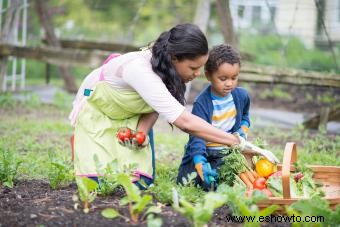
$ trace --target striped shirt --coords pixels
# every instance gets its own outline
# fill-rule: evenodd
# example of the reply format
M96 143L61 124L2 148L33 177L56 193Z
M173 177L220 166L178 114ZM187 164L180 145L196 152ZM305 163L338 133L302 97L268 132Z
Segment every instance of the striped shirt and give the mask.
M234 125L236 121L236 113L237 115L236 109L233 98L231 93L224 97L220 97L215 95L211 93L211 95L213 106L212 124L213 126L222 130L226 132L230 132ZM220 147L216 144L209 144L208 142L207 146L212 147L216 147L214 146Z

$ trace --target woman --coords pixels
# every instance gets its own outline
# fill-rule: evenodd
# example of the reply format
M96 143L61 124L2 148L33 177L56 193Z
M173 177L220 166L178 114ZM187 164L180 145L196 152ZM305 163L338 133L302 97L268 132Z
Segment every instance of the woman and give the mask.
M78 92L70 118L71 122L74 127L74 162L76 175L80 176L97 177L95 155L99 161L99 164L104 167L115 159L118 164L118 169L122 170L133 163L134 183L143 178L147 184L152 182L155 174L154 167L154 155L152 127L160 114L164 116L168 122L173 124L185 132L202 138L208 141L229 145L237 144L241 141L235 136L217 129L198 117L185 110L184 103L185 83L195 79L200 73L200 69L206 62L208 58L208 46L206 38L199 28L192 24L180 24L161 34L150 49L129 53L113 58L100 67L91 72L85 79ZM127 148L116 139L117 130L122 127L128 127L134 130L149 134L150 144L146 143L139 150Z

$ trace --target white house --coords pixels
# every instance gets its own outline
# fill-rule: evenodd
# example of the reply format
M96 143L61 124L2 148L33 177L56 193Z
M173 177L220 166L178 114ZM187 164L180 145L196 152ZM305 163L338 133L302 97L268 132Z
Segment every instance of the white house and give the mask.
M293 35L299 37L306 47L312 48L316 43L319 44L328 43L328 39L324 30L322 22L324 22L329 38L332 42L340 42L340 0L264 0L230 0L230 7L235 29L250 29L249 31L259 30L259 28L272 27L273 31L277 32L281 35Z

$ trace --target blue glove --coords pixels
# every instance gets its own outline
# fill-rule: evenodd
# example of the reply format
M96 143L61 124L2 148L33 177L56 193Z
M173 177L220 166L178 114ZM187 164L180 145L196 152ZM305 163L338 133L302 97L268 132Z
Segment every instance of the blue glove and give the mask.
M240 129L238 129L236 133L240 134L238 135L244 138L246 140L247 140L247 136L242 129L241 127Z
M193 159L195 167L196 170L201 179L205 184L210 186L212 182L215 182L216 180L217 175L216 170L211 169L210 163L208 163L206 158L204 156L200 155L195 155Z

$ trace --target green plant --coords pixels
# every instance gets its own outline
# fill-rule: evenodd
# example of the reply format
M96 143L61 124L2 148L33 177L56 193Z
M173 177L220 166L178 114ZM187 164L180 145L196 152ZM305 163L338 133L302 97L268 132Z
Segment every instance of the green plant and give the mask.
M225 196L219 193L213 192L208 192L208 193L204 195L204 199L202 203L191 204L191 203L187 201L184 197L180 196L179 200L175 195L174 198L173 208L182 214L186 217L192 222L193 226L198 227L203 226L208 223L211 219L213 215L214 210L222 206L225 202ZM177 201L179 201L179 204L177 204ZM173 193L176 194L178 193Z
M99 195L101 195L106 196L111 194L116 190L119 185L117 181L118 167L118 165L117 160L113 160L112 162L108 163L106 167L103 169L101 165L97 156L98 155L94 155L94 161L96 165L96 170L98 174L98 176L99 186L97 191Z
M314 49L307 49L299 39L294 37L279 37L275 35L255 35L245 32L241 32L240 39L240 50L248 53L255 57L254 62L258 64L278 66L320 71L333 71L340 72L336 67L335 60L329 51L323 51L316 48ZM339 59L338 55L336 59Z
M203 196L205 193L199 186L195 186L193 180L197 175L194 171L188 178L183 181L185 185L176 184L177 170L177 166L172 166L174 165L169 166L159 165L157 168L156 178L153 187L148 187L148 192L152 193L157 200L162 203L167 204L172 204L172 194L169 188L175 187L178 192L188 201L192 202L196 202L202 200Z
M322 102L320 103L331 104L336 103L336 97L334 97L334 95L332 93L328 92L325 93L317 96L317 101Z
M315 219L315 223L319 223L323 226L339 226L340 224L340 205L337 205L335 209L333 211L329 206L329 205L328 201L317 196L315 196L310 199L306 200L300 200L294 203L287 207L286 208L287 213L289 216L296 215L294 216L307 217L305 216L314 217L320 217L317 219ZM301 226L300 223L296 223L292 226ZM305 221L305 218L301 219Z
M17 102L13 96L12 93L8 92L3 92L5 93L0 93L0 107L14 107L17 103Z
M65 160L55 158L55 155L51 152L49 152L50 164L48 168L48 177L49 183L52 189L56 189L62 186L67 185L74 179L73 168L71 164L66 162Z
M288 101L292 101L293 99L292 95L289 93L280 88L280 87L277 86L273 88L272 93L272 97L275 98Z
M0 183L7 187L12 188L16 177L18 168L22 161L18 158L16 154L10 150L8 148L4 147L3 142L0 141Z
M231 187L225 184L222 184L218 187L217 192L225 196L225 200L227 204L231 209L234 215L241 216L239 215L250 217L250 216L256 218L252 220L259 220L260 216L264 217L270 215L279 208L278 204L269 206L264 209L260 210L256 203L268 197L262 191L255 190L251 197L245 197L245 187L238 185ZM244 219L245 222L244 226L261 226L261 222L248 222L248 219Z
M53 99L53 104L59 108L67 110L70 110L72 105L72 100L73 102L74 96L72 95L67 93L60 90L57 90Z
M120 214L112 208L104 209L102 212L102 216L110 218L114 218L119 216L124 218L126 220L130 220L132 224L137 224L140 219L143 219L152 213L155 214L161 212L159 207L153 206L149 206L152 202L152 196L147 194L142 196L140 191L136 185L132 183L130 178L126 173L121 173L117 175L117 183L123 186L126 193L126 197L122 198L120 201L120 205L128 205L130 216L130 218ZM148 206L148 210L145 213L143 217L141 218L140 217L142 213ZM150 216L149 221L153 220Z
M271 90L267 89L260 93L260 98L263 99L273 98L288 101L292 101L293 99L292 95L290 93L286 92L282 89L279 87L275 87Z
M42 102L40 96L32 92L24 92L23 95L23 99L22 103L27 107L34 108L40 107L42 104Z
M83 203L83 209L84 213L88 213L89 211L89 204L94 201L97 196L97 192L98 184L97 182L89 178L85 177L76 177L76 181L80 198L80 199Z

